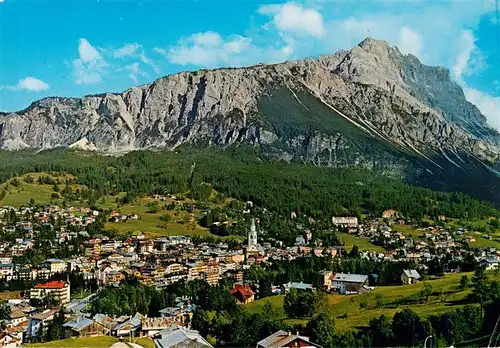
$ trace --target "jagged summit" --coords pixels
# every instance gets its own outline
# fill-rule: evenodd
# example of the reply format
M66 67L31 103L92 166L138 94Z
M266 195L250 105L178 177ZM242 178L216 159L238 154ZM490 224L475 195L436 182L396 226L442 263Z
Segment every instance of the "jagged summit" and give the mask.
M425 66L413 55L404 55L384 41L367 38L357 46L330 55L269 65L259 65L246 68L206 70L180 73L163 77L150 84L132 88L122 93L108 93L77 98L44 98L23 111L0 115L0 148L13 149L29 147L43 149L59 146L69 146L85 139L101 151L120 152L141 149L172 149L182 144L225 146L244 142L258 146L265 155L286 160L298 159L328 166L359 165L370 167L387 166L400 173L420 171L434 173L451 168L456 172L480 167L492 173L499 169L499 135L486 124L486 120L476 107L466 100L462 90L450 77L447 69Z

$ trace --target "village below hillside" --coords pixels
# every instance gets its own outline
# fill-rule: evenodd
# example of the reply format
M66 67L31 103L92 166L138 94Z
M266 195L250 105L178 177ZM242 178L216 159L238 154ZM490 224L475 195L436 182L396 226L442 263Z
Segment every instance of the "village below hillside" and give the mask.
M201 283L223 291L235 304L259 313L264 303L278 303L286 318L307 318L310 314L293 314L289 302L292 295L299 299L302 293L322 293L340 303L342 297L361 302L373 292L381 303L381 289L388 286L418 290L419 297L433 297L432 283L439 289L440 279L450 280L449 274L458 274L456 287L462 286L464 299L473 271L478 268L493 272L500 263L500 251L497 247L498 220L492 219L482 232L469 230L464 223L438 216L419 225L391 209L376 218L335 216L326 224L292 211L286 220L294 238L277 239L269 230L267 210L256 207L251 201L235 205L222 217L207 207L198 208L195 201L188 203L173 196L152 195L135 213L127 206L115 209L96 209L47 205L4 206L0 208L0 286L4 302L0 310L2 324L1 345L13 347L23 344L42 342L49 347L52 340L109 336L125 342L133 342L132 338L147 338L145 346L168 347L187 342L209 347L217 343L216 334L203 332L194 313L204 308L191 285ZM124 287L152 288L163 296L157 303L131 306L123 310L113 305L109 292L115 289L126 292ZM193 225L191 235L169 235L169 225L163 225L164 235L143 229L123 233L125 225L137 226L151 214L163 217L161 221L166 224L176 217L175 211L183 211L182 224ZM286 338L287 344L321 346L303 335L278 330L259 340L258 347L276 347L276 342ZM347 308L345 314L336 318L339 325L349 315ZM155 293L146 296L154 302ZM236 228L240 235L230 233Z

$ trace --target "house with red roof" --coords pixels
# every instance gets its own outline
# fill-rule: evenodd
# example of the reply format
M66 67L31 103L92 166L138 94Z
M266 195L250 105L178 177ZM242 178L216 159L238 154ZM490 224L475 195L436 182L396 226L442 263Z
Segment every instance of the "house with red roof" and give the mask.
M233 288L230 292L230 293L235 299L239 304L245 304L253 301L254 299L254 293L248 284L235 284Z
M51 295L62 304L70 302L70 284L64 281L58 280L53 280L44 283L40 283L35 285L30 291L30 298L38 299L42 300L43 299L50 294Z

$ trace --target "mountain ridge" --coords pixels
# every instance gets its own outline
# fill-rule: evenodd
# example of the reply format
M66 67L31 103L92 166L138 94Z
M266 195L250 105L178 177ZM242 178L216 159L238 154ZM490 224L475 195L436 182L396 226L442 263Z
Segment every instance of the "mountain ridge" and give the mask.
M282 63L236 68L205 69L191 72L182 72L160 78L149 84L131 88L121 93L105 93L78 98L45 98L33 103L23 111L0 114L0 148L11 150L26 148L46 149L73 144L84 139L101 151L115 153L148 149L174 149L181 145L207 146L246 143L256 146L266 155L279 160L301 160L324 166L360 165L366 167L386 167L395 174L421 183L422 178L440 173L459 178L469 175L488 178L496 186L500 169L500 134L487 125L486 119L475 106L467 101L460 86L451 80L447 69L423 65L415 56L403 54L386 42L368 38L350 50L342 50L333 54Z

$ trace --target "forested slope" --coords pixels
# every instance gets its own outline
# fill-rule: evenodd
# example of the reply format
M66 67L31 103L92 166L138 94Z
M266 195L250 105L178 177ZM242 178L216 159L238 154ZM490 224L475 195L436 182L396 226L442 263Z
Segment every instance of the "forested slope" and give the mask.
M493 203L476 200L462 193L444 193L409 185L397 178L391 178L378 171L359 168L320 168L310 164L288 163L266 159L253 147L236 146L223 150L211 148L205 149L184 148L174 152L154 152L142 151L132 152L120 157L115 157L57 149L38 153L26 152L0 152L0 181L3 182L14 176L30 172L53 171L70 173L76 176L78 181L89 188L87 195L94 203L100 196L128 192L122 199L126 202L141 194L170 192L174 193L187 192L195 199L204 198L204 184L209 184L227 196L243 200L252 200L258 205L284 215L297 211L316 217L368 213L379 215L385 209L393 208L411 217L442 214L449 217L472 218L499 216L499 212Z

